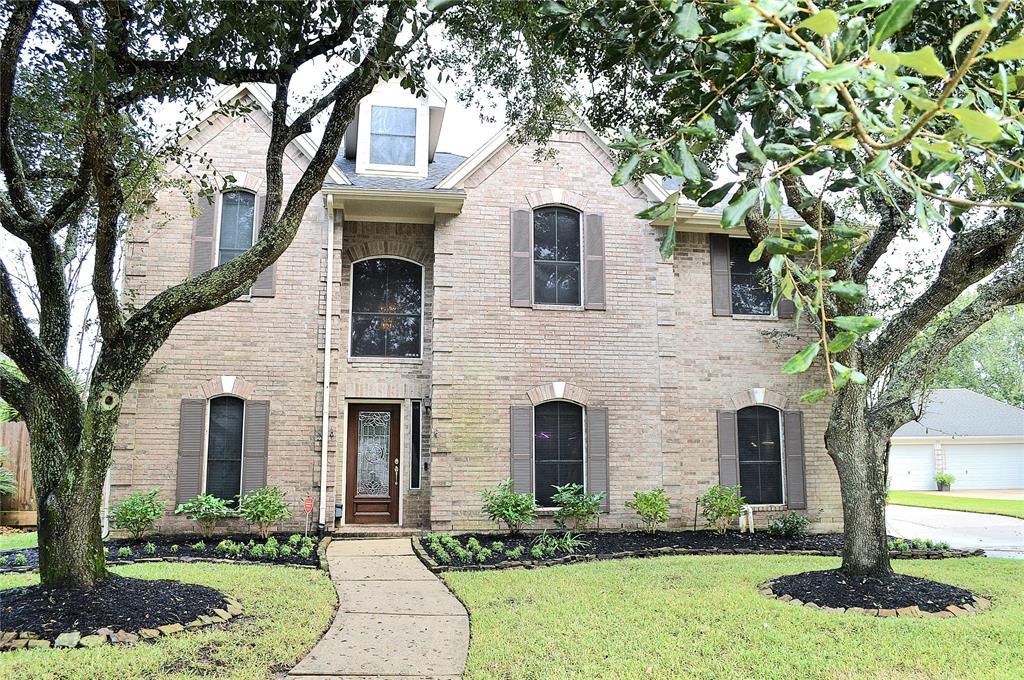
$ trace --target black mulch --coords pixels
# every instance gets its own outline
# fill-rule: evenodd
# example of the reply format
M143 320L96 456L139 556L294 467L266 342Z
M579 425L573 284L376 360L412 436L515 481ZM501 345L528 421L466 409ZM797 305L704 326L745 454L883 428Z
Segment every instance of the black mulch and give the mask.
M294 546L292 554L286 557L279 554L277 558L254 559L246 555L235 557L216 553L215 548L220 541L227 539L237 542L247 543L251 540L262 545L266 542L257 535L249 534L233 534L217 535L212 539L205 539L195 534L161 534L149 536L140 541L125 539L109 539L103 543L108 549L107 560L116 562L123 561L134 561L152 558L182 558L229 559L240 562L319 566L319 559L316 552L317 540L313 535L313 547L309 558L303 558ZM27 562L24 566L38 569L38 548L24 548L5 551L0 551L0 558L7 557L6 562L0 565L0 573L14 571L14 555L20 553L25 555ZM287 533L273 534L280 546L288 545L288 538L293 534ZM123 547L129 547L132 552L131 557L119 557L118 550ZM155 547L155 553L146 553L144 549L147 543L152 543ZM206 546L201 550L193 550L192 545L202 541ZM172 551L172 546L177 546L176 551Z
M185 624L222 606L224 595L213 588L169 580L143 580L112 575L93 588L28 586L4 590L0 611L3 631L32 631L45 638L52 639L63 632L77 631L85 635L105 627L115 631L123 629L131 632L173 623Z
M880 609L895 609L916 605L923 611L934 612L942 611L949 605L971 604L974 598L971 592L958 587L916 577L898 574L883 580L871 578L849 578L837 570L807 572L775 578L770 588L776 596L788 595L805 603L812 602L822 607Z

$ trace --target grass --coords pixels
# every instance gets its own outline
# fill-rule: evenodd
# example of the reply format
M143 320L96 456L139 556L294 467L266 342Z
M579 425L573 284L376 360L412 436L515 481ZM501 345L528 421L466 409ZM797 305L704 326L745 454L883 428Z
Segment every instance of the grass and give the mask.
M759 596L754 586L772 576L839 566L835 558L785 556L677 557L607 561L530 570L448 573L444 577L470 610L472 638L466 678L614 678L637 677L763 678L1001 678L1018 677L1024 665L1024 599L1021 562L988 558L896 562L897 571L963 586L994 598L994 609L978 617L959 619L882 619L809 610Z
M245 616L220 630L211 627L145 643L126 646L55 651L49 650L24 650L0 654L0 678L193 678L215 676L219 678L267 678L287 670L314 645L328 625L336 602L335 592L330 580L323 571L270 566L244 565L151 563L113 568L119 575L150 579L172 579L211 586L236 597L245 606ZM39 577L33 574L0 575L0 589L36 583Z
M32 532L10 533L0 534L0 551L7 550L35 547L37 544L37 532Z
M922 492L904 491L889 491L888 496L888 503L892 504L970 512L1010 516L1024 519L1024 501L1005 499L976 498L942 495Z

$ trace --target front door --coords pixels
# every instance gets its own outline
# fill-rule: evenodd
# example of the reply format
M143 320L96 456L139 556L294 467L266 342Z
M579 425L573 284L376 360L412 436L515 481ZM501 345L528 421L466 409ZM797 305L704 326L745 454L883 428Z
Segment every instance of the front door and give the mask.
M349 404L347 463L347 482L345 511L346 523L363 524L379 524L398 523L399 496L400 404Z

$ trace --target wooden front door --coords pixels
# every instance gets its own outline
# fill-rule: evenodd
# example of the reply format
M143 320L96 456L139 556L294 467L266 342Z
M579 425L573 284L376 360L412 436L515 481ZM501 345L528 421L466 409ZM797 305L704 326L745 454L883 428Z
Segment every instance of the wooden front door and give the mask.
M345 515L346 523L361 524L382 524L397 523L399 506L400 404L351 404L349 408Z

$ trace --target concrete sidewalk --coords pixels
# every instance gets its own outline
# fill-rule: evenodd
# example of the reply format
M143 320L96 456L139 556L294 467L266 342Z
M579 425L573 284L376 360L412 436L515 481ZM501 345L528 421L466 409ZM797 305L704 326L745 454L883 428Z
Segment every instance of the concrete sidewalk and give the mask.
M923 538L948 542L952 548L971 550L981 548L990 556L1024 559L1024 520L1004 516L908 506L888 505L886 509L887 530L892 535L905 538Z
M329 630L309 654L290 672L289 677L297 679L352 678L460 678L463 672L469 644L469 623L467 611L438 578L426 568L413 553L410 539L383 539L336 540L328 547L327 554L332 579L338 592L339 610Z

